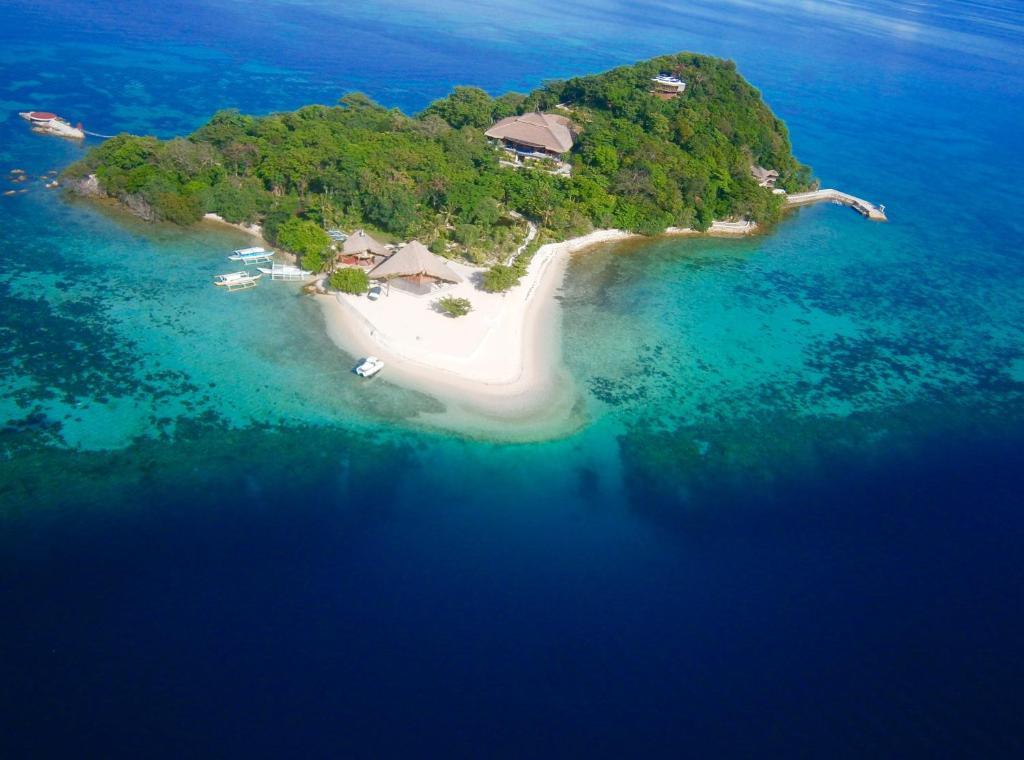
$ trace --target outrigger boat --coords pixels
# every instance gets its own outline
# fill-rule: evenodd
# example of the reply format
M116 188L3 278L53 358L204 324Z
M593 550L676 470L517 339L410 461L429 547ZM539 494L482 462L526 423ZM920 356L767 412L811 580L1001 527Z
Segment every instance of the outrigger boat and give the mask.
M225 287L230 292L256 287L256 281L262 277L262 273L254 275L247 271L240 271L231 273L216 275L214 285Z
M261 247L251 247L233 251L233 254L228 257L229 260L236 261L241 261L247 263L271 262L273 255L273 251L268 251Z
M313 275L312 271L303 270L298 266L274 263L271 268L259 267L257 268L259 272L270 275L272 280L295 281L301 281Z

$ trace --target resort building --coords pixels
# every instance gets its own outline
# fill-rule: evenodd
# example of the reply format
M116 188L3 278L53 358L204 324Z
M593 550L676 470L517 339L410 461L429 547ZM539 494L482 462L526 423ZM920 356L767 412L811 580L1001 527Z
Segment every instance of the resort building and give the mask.
M664 100L671 100L684 92L687 83L676 77L666 74L660 74L652 79L652 94Z
M376 266L369 274L371 279L384 280L398 289L417 295L429 294L438 286L448 283L458 283L464 279L453 270L444 259L430 252L422 243L414 240L401 248L389 258Z
M357 230L347 237L341 245L341 249L337 257L338 263L348 265L375 266L390 256L391 252L386 246L362 230Z
M761 187L770 188L774 188L779 175L779 171L766 169L760 166L752 165L751 170L752 175Z
M573 124L566 116L536 112L501 119L485 132L485 136L499 142L513 157L517 163L524 159L549 159L560 161L562 156L571 150L574 143Z

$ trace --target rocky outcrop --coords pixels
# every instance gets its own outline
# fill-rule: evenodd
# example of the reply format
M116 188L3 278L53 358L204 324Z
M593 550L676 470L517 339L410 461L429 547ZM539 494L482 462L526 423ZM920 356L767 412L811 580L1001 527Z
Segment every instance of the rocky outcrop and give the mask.
M140 194L127 194L120 200L130 212L146 221L153 222L158 220L158 216L156 212L148 202Z
M88 198L114 198L103 190L96 174L90 174L84 177L70 178L65 177L63 180L65 189L72 194ZM128 194L116 198L128 211L146 221L152 222L158 220L158 214L141 194Z
M85 177L72 179L64 178L63 183L66 190L71 193L85 197L105 197L106 193L101 188L96 174L90 174Z

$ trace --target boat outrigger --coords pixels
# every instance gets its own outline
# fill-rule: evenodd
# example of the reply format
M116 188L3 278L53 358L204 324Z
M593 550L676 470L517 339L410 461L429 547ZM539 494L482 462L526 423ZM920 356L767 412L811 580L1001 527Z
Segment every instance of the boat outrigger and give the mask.
M358 375L364 378L368 378L372 377L381 371L384 367L384 362L377 357L369 356L353 370Z
M261 247L249 247L251 248L237 249L227 258L230 260L243 262L247 264L251 263L270 262L273 256L273 251L268 251Z
M271 268L257 267L258 271L264 274L270 275L272 280L295 281L300 281L312 276L312 272L293 265L273 263Z
M231 292L256 287L256 283L263 275L258 273L254 275L247 271L240 271L231 273L216 275L214 285L225 287L227 291Z

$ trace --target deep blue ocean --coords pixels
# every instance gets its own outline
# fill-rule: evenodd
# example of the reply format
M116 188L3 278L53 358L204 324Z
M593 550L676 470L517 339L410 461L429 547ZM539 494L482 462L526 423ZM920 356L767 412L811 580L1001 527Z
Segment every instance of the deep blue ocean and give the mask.
M0 5L0 183L27 191L0 200L0 757L1019 757L1024 755L1024 498L1024 213L1020 212L1019 158L1024 148L1024 10L1019 2L706 0L690 2L438 2L6 0ZM731 57L789 127L795 152L828 185L886 204L890 223L874 224L831 204L799 210L768 234L745 240L667 239L608 246L575 258L560 296L565 360L577 394L573 428L558 439L516 444L461 436L429 423L440 402L382 382L356 383L352 361L327 338L319 308L286 283L228 297L208 284L242 236L228 229L155 227L45 189L39 177L80 157L79 146L31 134L16 111L50 109L96 133L188 134L222 106L263 114L360 91L412 113L461 83L498 93L685 49ZM32 179L10 184L13 167Z

